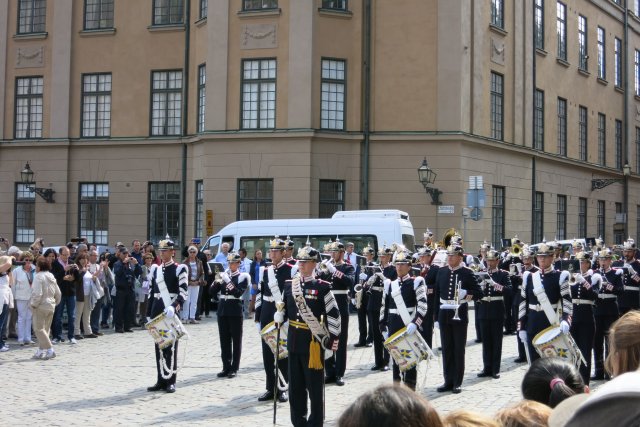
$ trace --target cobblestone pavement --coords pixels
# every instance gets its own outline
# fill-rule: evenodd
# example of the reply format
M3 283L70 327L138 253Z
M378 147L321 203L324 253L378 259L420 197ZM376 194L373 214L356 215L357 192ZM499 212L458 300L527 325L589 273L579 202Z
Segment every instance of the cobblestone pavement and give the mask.
M178 423L236 426L268 425L272 422L272 403L259 403L256 398L264 392L265 382L259 339L253 320L245 320L241 368L236 379L218 379L215 374L221 370L220 349L215 315L198 325L187 325L190 336L189 341L181 341L179 363L182 367L178 375L177 392L173 394L147 392L146 388L155 382L155 365L152 339L145 331L139 330L132 334L117 334L109 332L97 339L84 339L74 346L66 343L55 346L58 357L47 361L31 360L35 347L19 347L14 340L9 340L10 352L0 353L0 370L3 380L3 397L0 406L0 424L21 425L44 423L55 425L142 425ZM527 365L512 363L517 354L516 336L504 336L502 377L498 380L475 377L482 367L481 344L475 344L475 329L472 322L469 326L465 377L462 394L438 393L434 389L442 383L442 368L438 361L427 367L423 361L419 373L420 392L430 400L441 414L463 407L491 415L497 410L520 399L519 386ZM341 413L357 396L378 385L392 382L391 371L372 373L373 355L371 348L355 349L352 344L357 341L357 319L353 314L350 319L348 362L344 388L329 384L326 389L326 425L333 425ZM277 425L289 425L289 405L285 403L278 406Z

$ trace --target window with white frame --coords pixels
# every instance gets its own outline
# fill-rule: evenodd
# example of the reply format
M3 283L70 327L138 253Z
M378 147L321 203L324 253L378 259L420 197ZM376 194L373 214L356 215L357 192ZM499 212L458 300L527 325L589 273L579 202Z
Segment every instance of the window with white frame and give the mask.
M584 238L587 234L587 198L579 198L578 215L578 236Z
M81 133L83 137L110 137L111 116L110 118L111 109L112 73L101 73L99 74L84 74L82 77L82 110Z
M558 120L557 127L557 144L558 142L557 150L558 154L562 156L567 156L567 103L566 99L558 98L557 109L557 114Z
M182 70L170 70L166 71L152 71L151 118L151 136L180 135L181 131L182 111Z
M237 220L248 220L269 219L273 219L273 179L238 179L238 188L237 199L238 203L237 216Z
M544 150L544 91L537 88L535 92L534 107L534 137L533 148L537 150Z
M501 186L492 186L492 245L497 248L501 246L501 240L505 235L505 187Z
M197 127L197 131L202 133L205 129L206 100L206 64L201 64L198 68L198 104Z
M605 234L605 201L601 200L597 200L597 233L600 238L606 239Z
M533 242L541 242L543 238L544 228L544 192L535 192L534 200L533 225Z
M148 216L148 234L149 240L156 243L164 239L166 235L173 239L178 247L181 243L176 240L179 236L180 212L180 182L149 182L149 189Z
M31 244L35 239L35 192L31 191L28 185L20 183L15 183L15 195L14 210L15 214L14 229L14 242L17 244ZM35 182L30 185L35 187Z
M556 238L560 240L566 239L567 213L567 199L566 195L557 195L557 223Z
M321 128L325 129L344 130L345 126L344 116L345 112L345 97L346 73L344 60L330 59L322 59L321 92Z
M252 10L269 9L273 9L278 7L278 0L243 0L243 10Z
M606 117L603 113L598 113L598 164L604 166L606 165Z
M640 50L635 49L634 62L634 82L635 94L636 96L640 96Z
M344 210L345 196L345 181L341 180L319 180L319 218L331 218L335 212Z
M200 0L199 3L199 17L200 19L205 18L208 16L208 0Z
M194 211L195 215L194 222L194 236L200 238L206 238L204 231L204 186L202 180L195 181L195 202Z
M275 129L276 99L276 76L277 64L276 59L256 59L254 60L243 60L242 89L242 101L241 124L242 129Z
M622 51L622 41L618 38L614 38L614 83L615 87L620 88L622 84L622 57L621 59Z
M504 28L504 0L491 0L491 24L499 28Z
M19 77L16 79L15 112L14 135L16 139L33 139L42 137L43 117L43 76L36 76L34 77Z
M535 47L538 49L544 50L544 0L535 0L534 21L535 19L534 32L534 39Z
M623 131L622 120L615 120L615 150L614 154L615 158L615 168L621 170L622 168L622 147L623 137L622 133Z

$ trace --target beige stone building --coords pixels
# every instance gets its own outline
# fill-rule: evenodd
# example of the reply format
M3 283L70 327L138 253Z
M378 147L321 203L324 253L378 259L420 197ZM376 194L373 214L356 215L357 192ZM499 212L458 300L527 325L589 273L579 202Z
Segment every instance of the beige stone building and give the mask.
M326 217L338 209L400 209L410 213L418 241L427 226L440 237L449 226L466 230L467 247L473 250L484 240L496 242L516 234L525 241L602 235L608 243L638 234L640 219L640 14L638 2L599 0L468 0L8 0L0 3L0 235L24 245L43 235L47 244L59 244L78 234L102 244L135 238L156 240L168 233L177 238L203 237L238 219ZM482 176L486 200L480 221L463 218L470 176ZM425 156L436 177L442 208L432 204L415 172ZM36 184L23 185L21 173L28 161ZM52 204L29 189L34 187L54 191Z

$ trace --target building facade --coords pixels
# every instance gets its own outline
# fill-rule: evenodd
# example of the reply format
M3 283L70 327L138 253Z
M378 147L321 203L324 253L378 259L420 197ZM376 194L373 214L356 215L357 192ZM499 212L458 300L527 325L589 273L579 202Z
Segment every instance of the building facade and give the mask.
M418 237L428 226L439 237L451 226L463 231L471 252L485 239L498 245L501 238L516 235L528 242L602 235L607 243L638 236L640 219L640 4L606 0L501 0L458 2L446 0L144 0L10 0L0 4L0 206L0 234L22 246L43 235L47 244L59 244L78 234L103 245L119 240L202 237L237 219L325 217L340 209L400 209L409 212ZM482 176L486 198L480 220L463 219L470 176ZM444 210L432 204L415 172L424 157L436 174ZM23 184L20 173L28 162L35 175L34 185ZM31 191L32 187L56 191L51 204Z

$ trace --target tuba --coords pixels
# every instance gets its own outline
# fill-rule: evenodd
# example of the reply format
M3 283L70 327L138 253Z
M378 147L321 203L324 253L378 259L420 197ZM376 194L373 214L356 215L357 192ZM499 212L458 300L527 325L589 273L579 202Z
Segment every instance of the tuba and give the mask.
M445 233L443 237L442 241L438 242L438 243L441 247L445 249L449 247L451 243L451 240L454 235L458 234L457 230L454 228L449 228Z
M522 245L517 243L513 245L510 252L511 257L520 257L520 256L522 253Z

